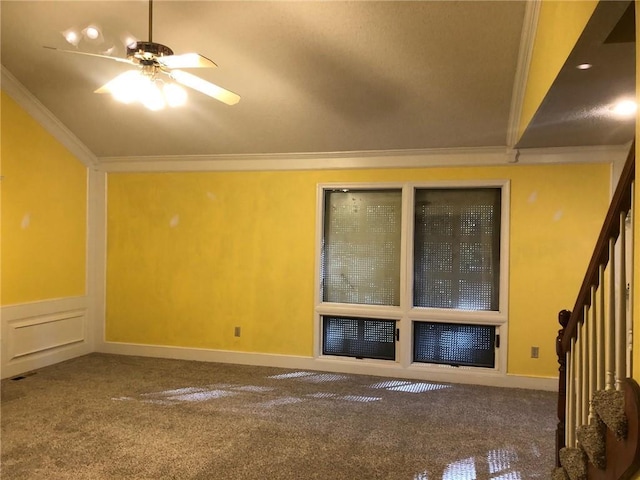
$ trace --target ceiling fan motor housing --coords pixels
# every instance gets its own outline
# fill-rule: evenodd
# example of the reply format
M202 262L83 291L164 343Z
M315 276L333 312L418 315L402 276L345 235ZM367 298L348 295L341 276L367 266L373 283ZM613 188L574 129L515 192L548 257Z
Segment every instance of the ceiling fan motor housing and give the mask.
M173 51L167 46L153 42L137 42L127 47L127 57L132 60L137 60L143 64L152 64L155 62L155 58L165 56L173 55Z

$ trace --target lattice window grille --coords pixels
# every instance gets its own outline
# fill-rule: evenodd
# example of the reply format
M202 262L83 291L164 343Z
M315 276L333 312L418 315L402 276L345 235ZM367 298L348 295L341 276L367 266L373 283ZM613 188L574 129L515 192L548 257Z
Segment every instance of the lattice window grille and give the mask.
M495 364L496 340L496 326L476 325L430 322L414 322L414 345L413 358L414 362L494 368Z
M325 316L322 318L323 328L323 345L322 349L324 355L335 355L359 358L368 358L388 360L395 360L396 321L390 320L345 317Z

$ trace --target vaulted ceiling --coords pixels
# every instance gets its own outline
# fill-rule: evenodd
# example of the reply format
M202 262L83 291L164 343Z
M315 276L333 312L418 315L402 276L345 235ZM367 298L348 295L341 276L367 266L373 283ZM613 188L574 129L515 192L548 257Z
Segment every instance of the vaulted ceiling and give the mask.
M4 72L14 78L98 157L278 154L309 152L375 151L488 147L533 147L623 144L635 133L633 121L619 121L606 113L612 100L635 91L635 61L633 23L628 24L628 2L602 2L520 142L510 145L508 132L515 122L513 105L518 105L517 71L527 38L523 34L530 5L522 1L198 1L156 1L153 5L153 41L169 46L176 53L197 52L215 61L219 68L190 71L211 82L240 94L242 101L230 107L193 90L186 106L153 112L138 104L124 105L93 91L132 66L100 58L53 51L42 46L94 53L125 57L125 37L148 40L148 1L126 1L1 1L1 59ZM98 40L82 39L76 47L67 42L62 34L72 28L80 30L90 25L100 27ZM575 69L576 63L591 62L595 67L586 72Z

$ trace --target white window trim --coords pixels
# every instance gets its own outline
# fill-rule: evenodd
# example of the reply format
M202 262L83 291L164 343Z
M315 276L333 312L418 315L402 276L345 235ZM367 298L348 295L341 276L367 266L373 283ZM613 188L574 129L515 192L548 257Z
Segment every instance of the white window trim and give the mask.
M338 183L322 183L317 185L316 200L316 221L314 285L314 341L313 354L315 359L327 359L366 364L394 364L403 369L426 372L430 371L441 373L446 369L454 375L458 372L478 374L506 374L508 343L509 280L510 206L510 181L502 179L420 182ZM469 311L414 307L412 293L413 283L413 223L414 194L416 189L431 188L501 188L501 217L499 311ZM400 277L400 306L386 306L330 303L321 301L320 292L321 254L324 229L324 191L341 189L358 190L402 189L402 233ZM497 350L496 364L493 369L477 367L456 367L416 362L412 362L412 340L413 322L421 320L496 326L496 335L500 335L500 346ZM400 339L396 343L396 362L369 359L360 359L322 354L322 333L321 316L352 316L395 320L400 332Z

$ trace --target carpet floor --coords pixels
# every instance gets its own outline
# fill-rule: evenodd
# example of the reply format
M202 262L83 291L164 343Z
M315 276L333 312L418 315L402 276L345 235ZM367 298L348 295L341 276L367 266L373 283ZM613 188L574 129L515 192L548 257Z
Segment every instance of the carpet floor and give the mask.
M98 354L91 354L26 374L23 379L6 379L1 382L1 479L36 479L234 479L457 480L514 480L549 477L554 464L556 393L550 392L438 383L285 369Z

